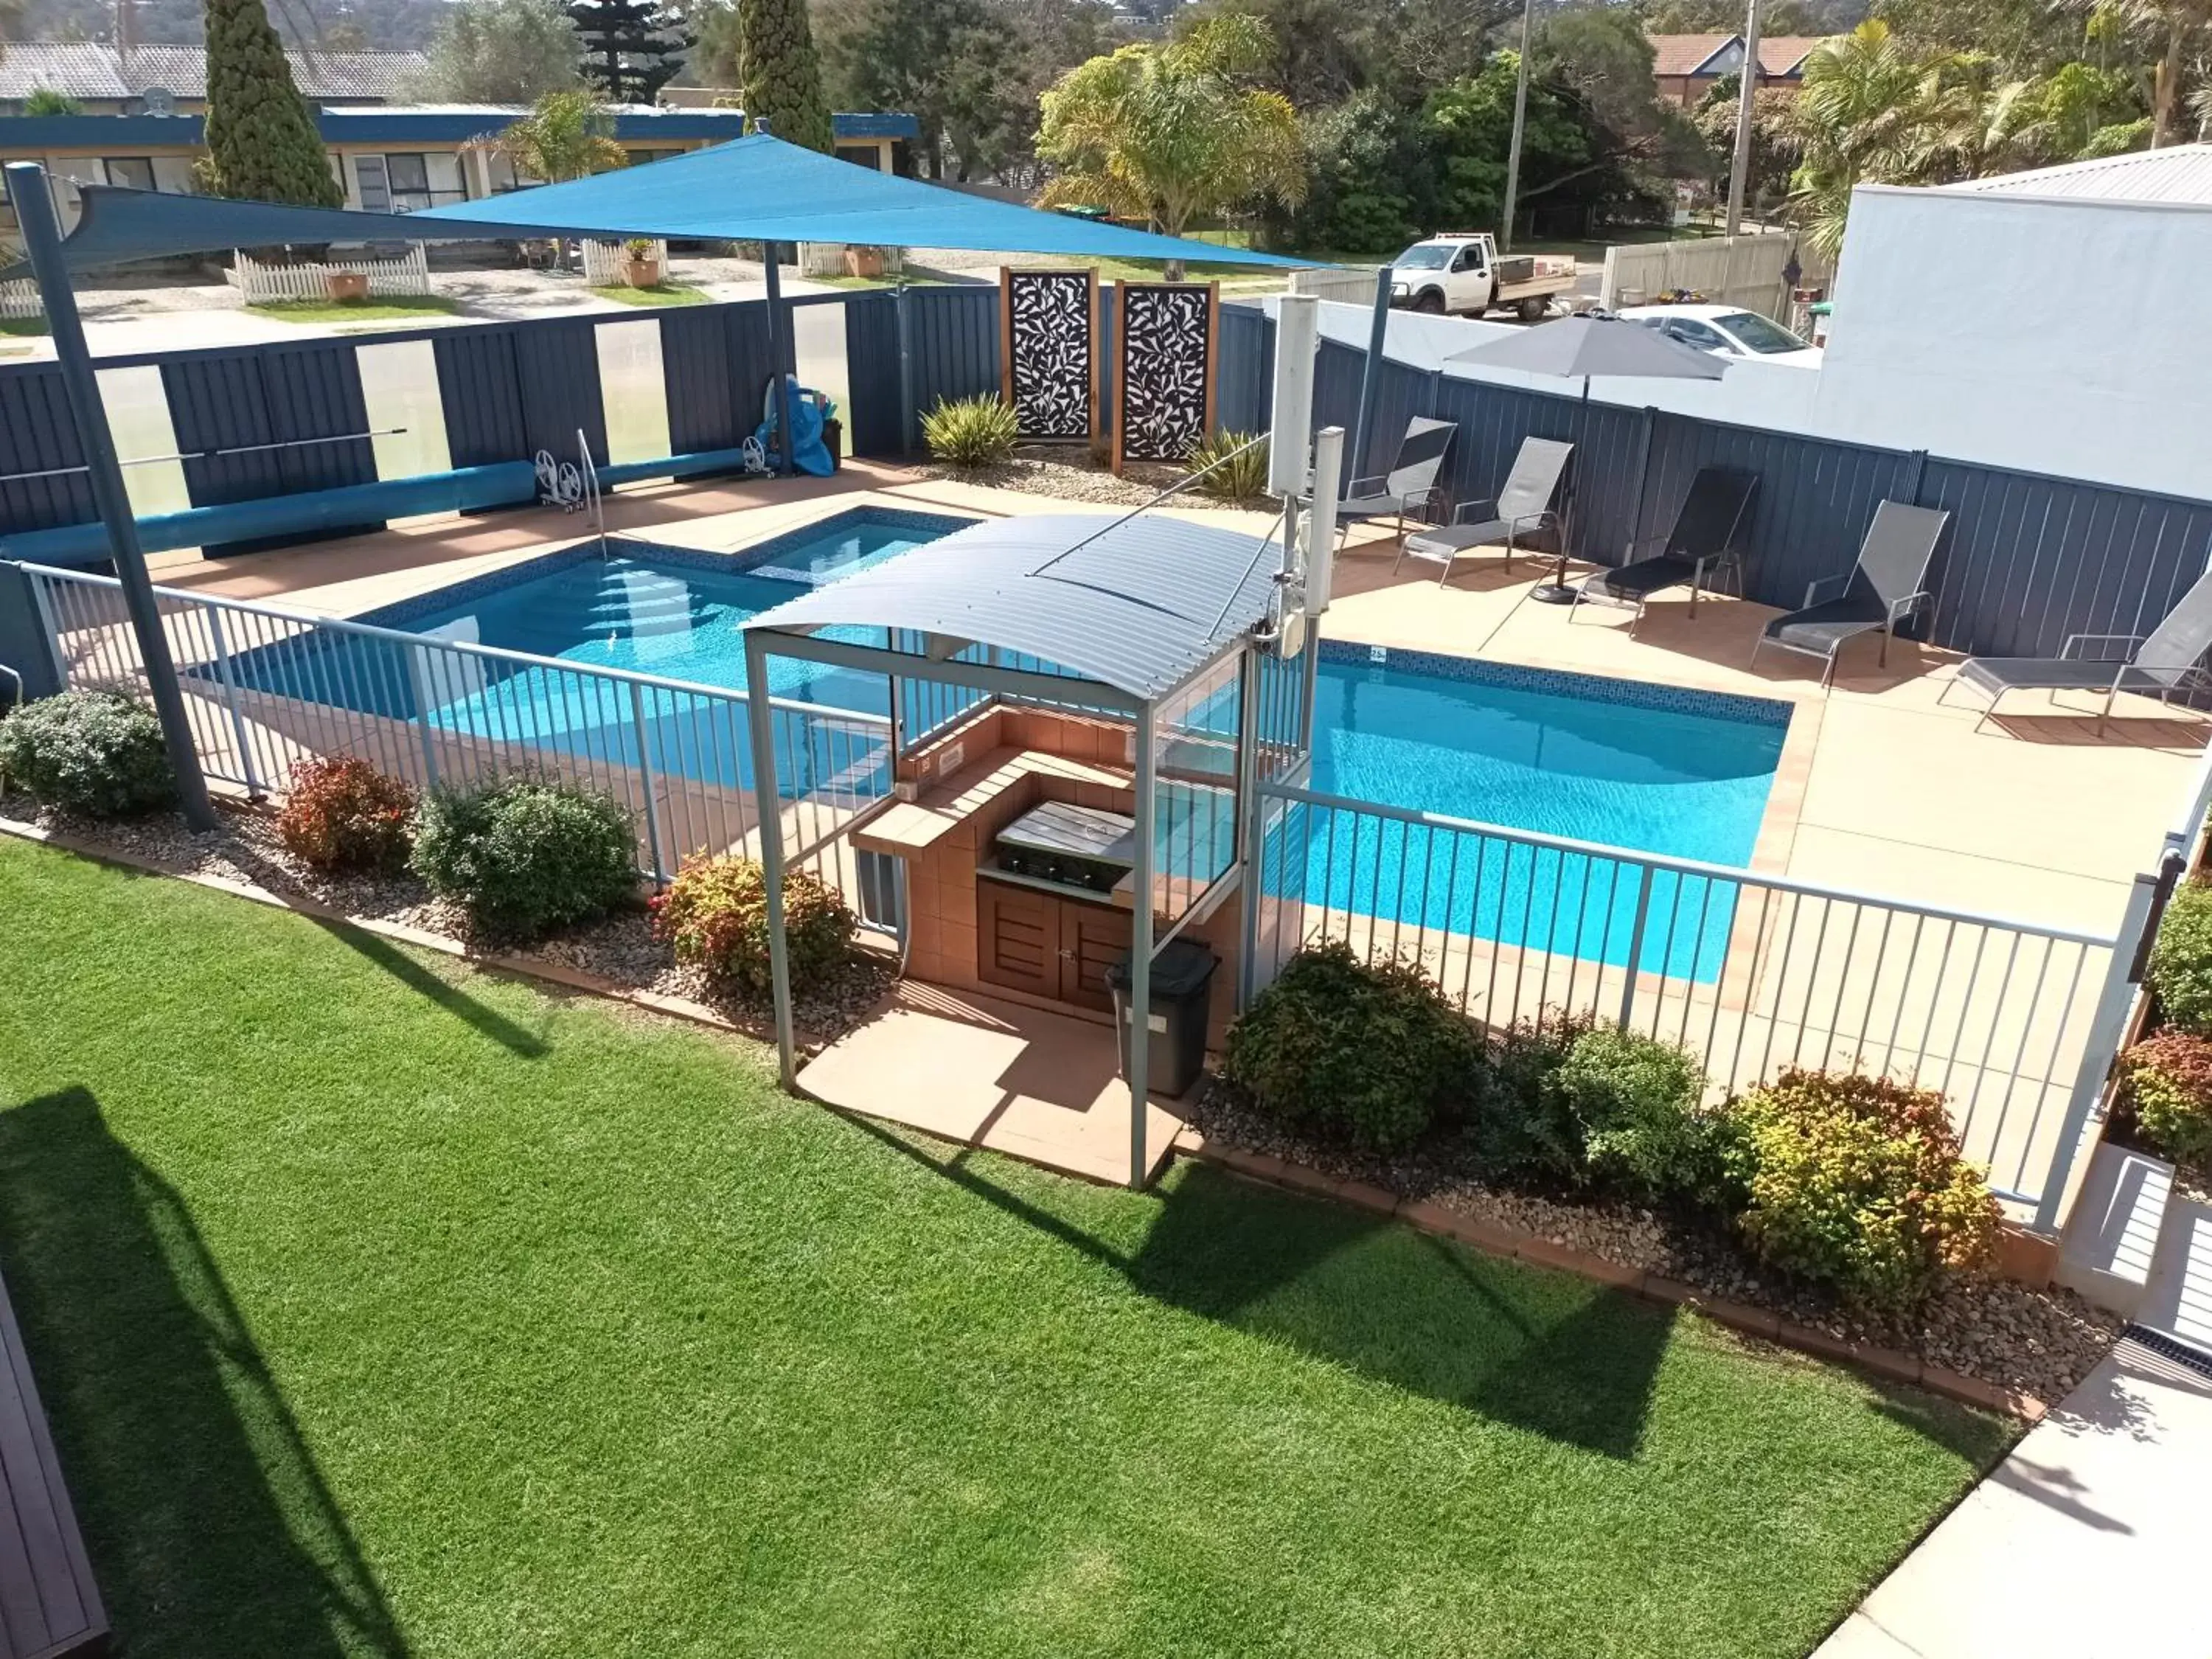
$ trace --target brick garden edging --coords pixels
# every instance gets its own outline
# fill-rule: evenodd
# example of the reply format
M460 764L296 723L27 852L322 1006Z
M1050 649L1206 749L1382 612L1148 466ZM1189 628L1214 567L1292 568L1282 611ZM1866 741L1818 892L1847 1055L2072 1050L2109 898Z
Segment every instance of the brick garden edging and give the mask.
M1489 1254L1573 1274L1663 1306L1685 1307L1744 1334L1861 1370L1884 1381L1909 1383L1973 1407L2005 1413L2030 1425L2041 1421L2049 1408L2044 1401L1925 1362L1908 1352L1844 1340L1742 1303L1710 1295L1691 1285L1631 1267L1500 1223L1467 1215L1427 1200L1408 1200L1372 1183L1335 1177L1274 1156L1209 1141L1188 1127L1176 1136L1176 1154L1264 1184L1344 1204L1395 1219L1424 1234L1448 1237Z

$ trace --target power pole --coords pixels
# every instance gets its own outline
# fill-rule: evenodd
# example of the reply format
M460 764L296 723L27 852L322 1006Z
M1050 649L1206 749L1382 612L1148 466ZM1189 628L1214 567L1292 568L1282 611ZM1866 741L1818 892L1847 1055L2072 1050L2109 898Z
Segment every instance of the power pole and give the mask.
M1725 235L1733 238L1739 233L1747 182L1750 169L1756 94L1759 78L1759 25L1758 0L1748 0L1747 28L1744 38L1744 64L1740 80L1739 105L1725 222Z
M1516 204L1519 170L1522 151L1527 100L1530 76L1530 51L1534 0L1524 0L1515 106L1501 222L1497 236L1500 251L1510 250Z

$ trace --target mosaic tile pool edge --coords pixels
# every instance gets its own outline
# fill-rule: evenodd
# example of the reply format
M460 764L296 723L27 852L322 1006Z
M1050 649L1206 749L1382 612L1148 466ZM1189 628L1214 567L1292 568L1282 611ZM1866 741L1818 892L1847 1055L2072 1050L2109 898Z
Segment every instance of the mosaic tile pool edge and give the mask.
M1356 641L1322 640L1319 646L1321 662L1393 668L1496 687L1571 696L1585 700L1669 710L1788 728L1796 705L1784 700L1673 686L1560 670L1536 668L1407 648L1378 647Z

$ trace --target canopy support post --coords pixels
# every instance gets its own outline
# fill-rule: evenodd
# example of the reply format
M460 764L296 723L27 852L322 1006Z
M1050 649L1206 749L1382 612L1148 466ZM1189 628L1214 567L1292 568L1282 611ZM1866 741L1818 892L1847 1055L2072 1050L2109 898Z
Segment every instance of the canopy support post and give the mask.
M1150 702L1136 715L1134 789L1135 835L1128 1020L1124 1051L1131 1108L1129 1187L1134 1191L1144 1188L1148 1170L1146 1120L1148 1113L1151 979L1154 944L1155 828L1156 768L1154 752L1155 710Z
M778 441L777 471L780 476L789 477L793 470L789 375L795 370L795 357L788 309L781 294L779 268L780 243L763 243L766 298L771 336L771 353Z
M760 636L747 631L744 642L748 702L746 714L755 776L753 788L764 883L780 1083L787 1092L796 1090L795 1028L784 914L784 861L773 726L774 713L767 690L769 681L765 642Z
M77 429L90 487L106 534L178 789L180 807L188 823L198 831L218 827L199 764L173 657L160 618L136 524L74 295L45 169L33 162L15 162L5 167L8 189L48 322L64 388Z
M1380 368L1384 356L1395 268L1386 266L1378 270L1367 354L1364 367L1352 443L1352 470L1354 479L1365 476L1375 413L1380 393Z

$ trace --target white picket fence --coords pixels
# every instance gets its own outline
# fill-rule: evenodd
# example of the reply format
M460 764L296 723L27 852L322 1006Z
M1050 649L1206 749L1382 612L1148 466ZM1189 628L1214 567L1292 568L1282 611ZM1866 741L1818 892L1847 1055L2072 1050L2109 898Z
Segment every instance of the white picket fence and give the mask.
M328 277L336 273L366 274L370 295L426 295L431 293L426 247L420 243L413 245L398 258L343 260L330 264L269 264L255 260L242 251L235 252L234 268L225 274L248 305L283 301L318 301L329 300Z
M584 269L587 284L595 287L629 286L623 268L632 256L627 252L627 242L609 242L587 240L582 242ZM667 246L664 240L653 239L648 258L659 263L664 282L669 277Z
M35 284L27 279L0 283L0 319L31 319L42 315L42 307Z

